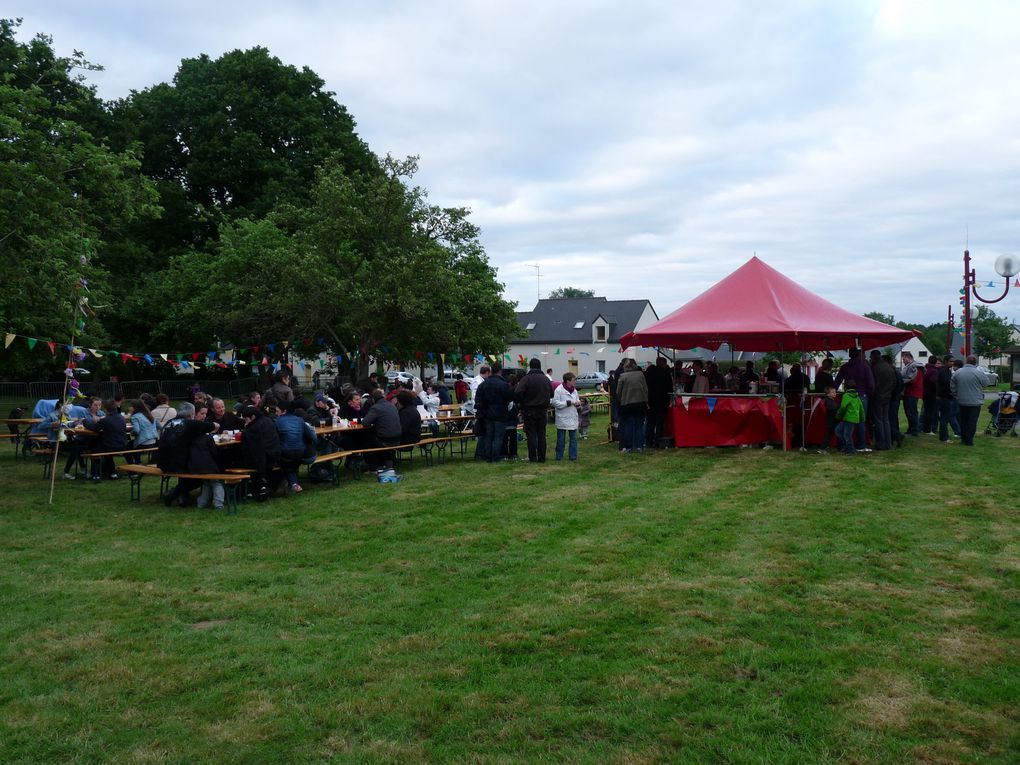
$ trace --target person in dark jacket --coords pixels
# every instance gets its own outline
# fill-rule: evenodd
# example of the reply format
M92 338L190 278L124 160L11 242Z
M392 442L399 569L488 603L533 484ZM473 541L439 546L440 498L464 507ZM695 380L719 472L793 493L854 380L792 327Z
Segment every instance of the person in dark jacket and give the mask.
M211 433L197 434L190 442L188 464L188 472L198 474L214 474L222 472L217 447ZM215 509L223 509L225 492L223 482L218 480L201 481L201 489L195 506L199 508L209 507L210 502ZM221 425L209 418L210 410L204 405L196 405L194 420L201 423L212 422L216 427L216 433L220 430Z
M648 409L646 415L646 442L648 447L652 448L660 446L663 433L665 418L669 406L670 396L672 389L672 374L669 369L667 359L660 355L656 360L656 364L647 368L644 373L648 390Z
M924 378L923 387L923 406L920 417L920 429L922 433L933 435L939 431L937 400L937 385L938 373L941 366L941 361L938 356L932 355L928 360L923 369Z
M821 363L821 365L815 376L814 387L814 392L819 393L827 393L828 387L834 387L834 378L832 374L832 370L834 363L832 357L826 357Z
M193 404L183 403L178 410L176 418L165 424L161 433L160 444L157 454L157 465L164 473L184 473L191 472L191 446L193 441L216 431L218 427L214 422L195 420L196 409ZM186 505L191 491L202 486L200 480L181 478L173 489L164 495L164 502L168 507L176 500L181 507Z
M384 393L379 387L372 391L372 405L362 420L362 424L366 429L365 448L373 448L392 447L400 444L401 428L399 414L396 408L391 402L387 401ZM393 468L393 453L384 453L384 459L380 460L379 453L366 454L366 461L370 469L378 469L381 463L384 468Z
M946 355L943 361L943 365L939 368L936 384L936 401L939 417L939 438L941 442L948 443L950 439L949 431L951 427L956 437L960 436L960 425L953 409L955 399L950 385L954 369L954 358L950 355Z
M513 401L513 392L502 374L502 365L496 361L491 368L491 373L478 387L475 397L476 416L481 417L484 423L484 431L479 438L481 458L490 463L501 461L503 456L504 437L510 414L510 406Z
M871 351L870 356L875 385L868 413L873 430L874 448L879 451L889 450L891 446L891 437L889 419L889 406L892 394L896 386L894 378L897 374L896 370L882 358L881 351L876 349Z
M246 406L241 413L245 426L242 431L241 448L245 466L255 471L251 479L252 493L255 499L260 502L268 498L269 490L269 477L276 464L280 454L279 436L273 419L256 406Z
M899 416L899 412L904 386L902 378L898 371L895 368L892 356L884 353L883 358L887 364L894 369L894 385L889 407L889 421L891 442L896 444L897 448L903 445L904 437L900 429Z
M418 443L421 438L421 428L422 422L421 415L418 409L418 400L411 390L402 390L398 395L396 400L401 430L400 445L410 445Z
M128 449L128 439L126 422L117 404L111 399L104 404L106 415L94 424L93 428L98 434L97 443L92 447L96 450L102 452L121 451ZM102 457L101 469L98 460L92 460L92 481L99 482L101 475L113 480L118 479L113 456Z
M548 421L548 411L553 393L552 386L548 378L542 371L540 359L534 358L529 361L529 371L518 383L513 392L513 400L519 405L528 443L529 461L542 463L546 462L546 432Z

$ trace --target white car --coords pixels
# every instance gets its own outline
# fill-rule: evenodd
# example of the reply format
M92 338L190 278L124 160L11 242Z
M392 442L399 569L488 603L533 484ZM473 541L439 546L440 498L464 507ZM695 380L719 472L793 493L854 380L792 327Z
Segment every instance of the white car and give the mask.
M578 375L575 381L575 386L580 389L583 388L597 388L599 384L607 385L608 381L608 374L603 372L588 372Z
M401 371L388 371L386 375L388 386L393 384L394 381L400 381L401 383L410 382L420 388L422 386L421 379L410 373Z

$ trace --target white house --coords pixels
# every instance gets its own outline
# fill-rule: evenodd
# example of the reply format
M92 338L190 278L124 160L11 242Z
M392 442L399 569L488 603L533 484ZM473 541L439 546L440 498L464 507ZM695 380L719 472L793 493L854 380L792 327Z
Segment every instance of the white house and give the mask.
M531 358L540 358L543 369L552 369L556 379L569 370L576 374L596 371L609 373L626 357L634 358L641 364L655 359L657 353L651 348L633 348L620 352L620 338L627 333L642 329L658 321L659 317L648 300L608 300L604 297L540 299L533 310L516 314L522 330L521 337L514 339L507 353L512 360L507 366L526 367Z

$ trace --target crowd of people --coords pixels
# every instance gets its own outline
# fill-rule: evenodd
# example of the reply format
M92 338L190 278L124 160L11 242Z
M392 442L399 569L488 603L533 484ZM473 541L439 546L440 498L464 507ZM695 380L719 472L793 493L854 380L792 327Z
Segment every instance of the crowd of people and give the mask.
M193 388L188 401L175 408L166 395L143 395L132 401L88 399L84 402L40 401L34 414L45 419L37 430L55 442L61 429L67 433L64 479L118 479L114 458L93 459L87 471L85 455L114 452L137 464L143 451L156 449L156 462L165 473L218 474L233 466L251 469L253 494L260 502L283 485L293 493L302 491L297 470L325 452L366 450L365 469L375 471L393 468L393 449L418 443L424 424L438 434L437 412L456 398L474 419L475 459L489 463L518 460L519 425L523 425L529 462L544 463L547 456L546 430L552 408L556 431L555 460L578 460L578 442L588 437L591 409L588 399L578 392L572 372L557 380L533 358L526 374L506 373L499 363L481 367L475 378L457 378L453 395L440 379L421 384L414 378L389 380L386 389L378 373L307 397L294 387L288 374L279 374L265 391L252 391L230 408L224 401ZM759 374L753 362L721 372L715 362L671 366L662 355L643 369L632 359L625 359L608 377L612 420L621 453L665 446L664 425L672 396L686 393L784 391L791 405L808 392L822 394L827 416L826 446L834 439L844 454L900 447L908 436L937 435L944 444L955 438L972 447L985 389L995 378L977 366L975 358L931 357L923 366L905 351L898 369L892 357L875 350L866 361L859 349L850 349L848 360L835 372L832 358L823 359L811 380L798 363L787 372L774 360ZM187 504L192 491L199 490L197 506L222 507L224 494L222 482L185 479L164 497L167 503ZM240 449L217 449L212 436L226 433L240 440ZM317 436L315 426L354 421L361 426ZM329 467L320 473L310 470L313 480L327 480ZM908 424L905 434L900 428L901 403Z

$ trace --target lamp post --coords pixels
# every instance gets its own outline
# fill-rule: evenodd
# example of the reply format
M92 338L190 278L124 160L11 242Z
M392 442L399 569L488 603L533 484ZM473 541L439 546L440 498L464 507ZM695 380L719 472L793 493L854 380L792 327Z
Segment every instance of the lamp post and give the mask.
M977 291L975 270L970 267L970 257L969 250L964 250L964 320L965 324L964 351L965 357L972 355L971 339L973 319L977 317L977 307L971 308L971 296L982 303L991 304L999 302L1007 296L1010 288L1010 279L1020 273L1020 258L1014 255L1008 254L999 255L995 263L995 270L1001 276L1005 277L1006 282L1004 292L996 299L986 299L980 296Z

